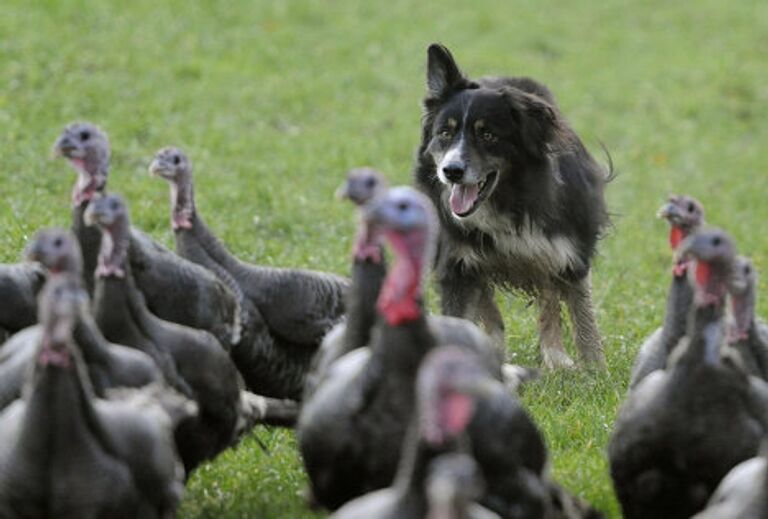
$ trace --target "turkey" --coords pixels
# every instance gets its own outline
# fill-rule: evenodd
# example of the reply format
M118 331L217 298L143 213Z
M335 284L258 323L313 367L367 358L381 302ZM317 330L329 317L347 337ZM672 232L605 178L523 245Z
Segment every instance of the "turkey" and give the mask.
M134 349L110 343L104 338L94 321L87 305L88 297L82 286L81 277L82 270L79 247L72 233L59 229L47 229L37 233L27 248L28 258L38 262L49 271L49 277L62 278L71 294L79 294L81 303L77 308L73 338L83 358L94 392L98 396L104 396L108 388L118 387L139 387L162 381L162 374L150 357ZM35 357L34 345L40 341L43 331L41 325L34 325L19 332L9 339L0 351L0 410L20 396L23 385Z
M37 319L36 297L45 280L45 272L38 265L21 263L22 264L0 264L0 312L0 342L6 337L36 323Z
M240 310L232 292L209 271L179 257L137 229L132 228L130 235L131 246L129 259L136 284L143 294L150 311L162 319L211 332L226 349L240 341ZM72 194L73 206L73 230L81 245L84 264L84 278L89 294L93 295L94 279L101 237L101 232L83 223L83 214L93 198L105 193L110 161L110 147L107 134L92 123L78 122L66 126L54 145L54 152L67 159L79 175Z
M666 311L663 326L654 331L642 344L634 362L629 387L633 388L652 371L665 368L669 354L685 334L688 311L692 303L693 291L687 279L690 262L683 260L675 260L672 270L672 282L667 296ZM684 195L670 197L668 203L659 209L658 216L667 220L670 225L669 243L674 253L682 240L702 227L704 223L704 211L702 206L696 199Z
M194 198L191 163L185 154L176 148L163 148L156 154L150 166L150 172L168 181L170 186L172 210L171 223L174 231L177 251L180 255L213 271L235 292L241 305L249 311L244 319L244 338L235 352L235 359L250 388L263 395L285 398L300 399L310 362L325 334L341 319L344 312L344 297L349 285L347 280L336 275L293 269L264 267L246 263L234 257L225 246L210 230L196 210Z
M322 506L332 509L365 492L389 485L395 473L398 460L391 453L399 451L413 407L415 375L422 358L437 343L428 325L422 302L422 279L429 264L437 229L434 208L425 196L408 187L397 187L389 190L365 209L365 220L383 233L393 250L394 262L386 277L377 301L377 311L380 317L372 336L371 348L354 350L331 365L333 373L324 380L303 407L298 426L299 444L311 483L313 498ZM502 379L496 352L490 347L480 353L485 363L495 365L497 378Z
M728 336L728 343L739 352L742 365L747 372L764 380L768 380L768 328L765 323L758 321L755 314L756 302L757 274L750 260L741 256L736 258L736 262L730 285L731 305L733 321Z
M725 337L723 320L728 283L734 267L735 247L732 239L722 230L713 229L695 233L680 244L678 252L683 259L694 258L693 276L694 288L693 307L688 319L687 342L676 349L681 351L665 370L658 370L649 375L631 392L620 410L609 445L610 468L615 490L626 518L686 518L702 508L721 478L736 464L755 455L761 440L765 435L768 412L764 383L720 359Z
M506 387L490 374L476 354L451 346L444 346L430 352L420 368L418 380L418 408L417 423L420 428L423 443L442 452L468 449L478 464L486 485L479 502L503 517L590 518L598 518L602 515L580 499L573 496L549 479L546 446L541 432L522 406L509 392Z
M694 516L693 519L763 519L768 516L768 461L766 457L765 446L763 446L761 454L737 465L725 476L716 489L704 510Z
M353 246L352 279L346 302L347 313L346 320L334 326L324 338L312 364L305 386L305 398L312 394L329 369L332 363L349 352L368 345L376 318L376 301L386 273L386 264L381 234L375 227L367 224L362 216L363 206L386 190L386 181L382 174L370 168L358 168L350 171L346 181L337 192L339 197L348 199L358 206L360 214L357 231Z
M134 403L106 402L94 398L72 334L78 318L82 294L65 276L49 280L41 294L40 307L41 336L34 346L34 363L23 399L17 401L0 413L0 517L74 517L157 518L174 516L183 489L183 472L176 456L172 438L173 418L158 405L146 401L140 410ZM194 413L183 400L173 414Z
M235 442L243 428L242 421L268 420L271 409L267 406L267 400L241 391L239 374L228 355L212 335L205 331L186 327L159 319L147 309L142 295L134 283L130 264L127 260L130 237L130 225L127 207L118 195L106 195L92 200L84 215L86 223L99 226L102 232L101 249L99 253L93 306L96 322L109 340L134 347L150 355L159 364L167 382L195 400L199 407L199 418L182 423L177 430L176 441L187 472L203 461L211 458Z

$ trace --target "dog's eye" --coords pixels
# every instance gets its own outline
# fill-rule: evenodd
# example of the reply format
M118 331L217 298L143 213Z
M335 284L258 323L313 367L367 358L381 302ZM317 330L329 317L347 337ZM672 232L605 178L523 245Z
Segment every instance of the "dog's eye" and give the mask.
M484 141L488 142L492 142L495 138L495 136L489 131L486 131L482 132L481 137Z
M450 130L446 129L444 129L439 132L439 137L443 139L447 139L451 138L452 135Z

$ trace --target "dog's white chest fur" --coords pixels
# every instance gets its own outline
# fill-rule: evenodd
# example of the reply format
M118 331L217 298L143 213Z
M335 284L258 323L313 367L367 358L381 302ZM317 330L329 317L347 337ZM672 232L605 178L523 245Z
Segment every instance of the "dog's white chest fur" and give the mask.
M547 237L539 226L531 223L526 219L518 231L510 220L504 217L488 206L482 206L474 214L467 218L456 218L457 223L468 230L479 230L493 238L493 244L484 244L479 248L468 246L459 248L465 265L472 267L480 267L489 261L504 262L525 262L535 269L556 275L570 268L577 268L581 266L581 261L572 241L567 237L560 235Z

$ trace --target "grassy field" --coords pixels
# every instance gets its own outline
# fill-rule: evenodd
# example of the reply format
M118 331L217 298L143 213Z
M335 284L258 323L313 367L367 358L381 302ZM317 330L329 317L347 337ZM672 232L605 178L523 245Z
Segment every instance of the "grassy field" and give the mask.
M605 448L638 342L660 323L668 277L669 256L665 226L652 216L669 192L686 192L703 200L710 221L729 229L761 270L768 260L766 188L768 128L768 3L759 1L641 2L610 0L603 2L508 2L447 0L437 5L399 0L384 2L256 1L163 2L140 0L121 8L106 2L5 0L0 13L0 261L16 261L28 237L40 226L68 225L69 190L75 176L64 163L49 160L51 144L64 124L78 118L97 122L109 132L114 150L110 188L128 196L135 224L170 245L167 185L148 177L145 169L155 149L168 144L182 145L195 160L199 211L239 256L255 262L347 272L353 219L350 208L333 200L333 192L349 167L368 164L385 171L395 182L407 183L418 138L426 45L435 40L447 44L468 74L501 73L530 75L546 82L558 97L563 112L597 156L601 140L611 152L619 177L606 192L616 227L603 242L594 273L595 296L609 364L608 373L555 373L529 387L523 399L546 435L558 480L616 518L618 513L606 467ZM258 430L268 454L252 438L192 475L181 517L309 517L299 496L305 481L291 432ZM508 328L509 349L522 364L537 364L534 310L522 299L500 297Z

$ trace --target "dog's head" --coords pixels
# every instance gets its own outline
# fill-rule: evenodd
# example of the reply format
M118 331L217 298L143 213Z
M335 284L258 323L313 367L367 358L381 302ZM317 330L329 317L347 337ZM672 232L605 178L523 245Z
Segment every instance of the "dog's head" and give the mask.
M493 195L500 183L526 173L531 167L546 163L554 140L558 138L560 125L557 109L545 87L528 78L488 78L472 81L462 74L448 49L441 45L434 44L429 47L427 74L428 95L424 101L425 112L422 150L434 163L436 177L450 190L448 204L453 215L458 218L467 218Z

